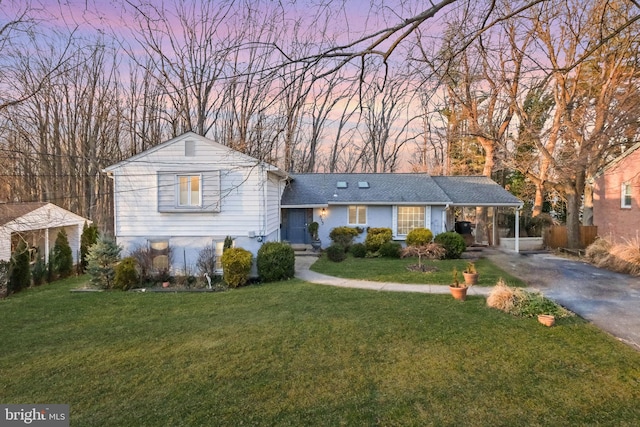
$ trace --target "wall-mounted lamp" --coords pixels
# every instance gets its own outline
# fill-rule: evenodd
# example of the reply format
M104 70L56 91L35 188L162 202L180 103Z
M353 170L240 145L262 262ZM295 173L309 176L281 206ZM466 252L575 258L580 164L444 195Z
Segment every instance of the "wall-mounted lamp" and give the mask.
M324 220L326 217L327 213L326 208L322 208L319 215L322 223L324 224Z

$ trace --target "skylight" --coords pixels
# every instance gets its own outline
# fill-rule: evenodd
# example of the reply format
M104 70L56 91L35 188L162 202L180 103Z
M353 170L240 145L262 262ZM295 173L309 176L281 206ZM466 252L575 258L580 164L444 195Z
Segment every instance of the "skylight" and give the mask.
M358 187L362 189L365 189L370 187L368 182L366 181L362 181L358 182Z
M347 182L343 181L338 181L337 184L337 188L342 189L347 188L348 186Z

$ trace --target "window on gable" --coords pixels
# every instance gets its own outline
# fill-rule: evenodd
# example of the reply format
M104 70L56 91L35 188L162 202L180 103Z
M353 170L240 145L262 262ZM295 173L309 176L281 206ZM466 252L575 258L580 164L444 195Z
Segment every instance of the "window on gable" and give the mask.
M201 206L201 179L200 175L180 175L177 177L178 181L178 206L183 207L196 207Z
M397 211L397 235L405 235L415 228L425 228L425 206L398 206Z
M367 207L363 205L353 205L348 207L348 225L365 225L367 222Z
M632 188L631 184L627 182L622 184L621 195L621 207L624 208L631 208L632 202Z

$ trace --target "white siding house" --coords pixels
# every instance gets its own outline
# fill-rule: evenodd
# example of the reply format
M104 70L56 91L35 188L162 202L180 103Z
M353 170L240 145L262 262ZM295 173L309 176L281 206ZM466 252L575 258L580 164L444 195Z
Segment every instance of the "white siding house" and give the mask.
M159 248L170 246L173 252L173 271L194 273L199 250L213 243L220 249L225 237L230 236L236 246L252 251L255 255L263 242L280 240L280 200L285 184L286 174L277 168L191 132L188 132L104 169L114 180L115 223L114 230L117 243L123 247L125 254L140 246Z

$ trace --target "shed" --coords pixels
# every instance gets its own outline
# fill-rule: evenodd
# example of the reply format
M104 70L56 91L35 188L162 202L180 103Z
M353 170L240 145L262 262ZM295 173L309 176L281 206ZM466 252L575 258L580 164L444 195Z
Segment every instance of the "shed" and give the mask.
M48 263L49 254L54 245L56 237L61 230L65 229L73 255L74 263L77 263L80 247L80 241L83 229L85 223L91 223L88 219L48 202L26 202L22 203L0 203L0 260L10 260L12 251L21 239L25 241L32 253L32 257L42 256L44 260Z

